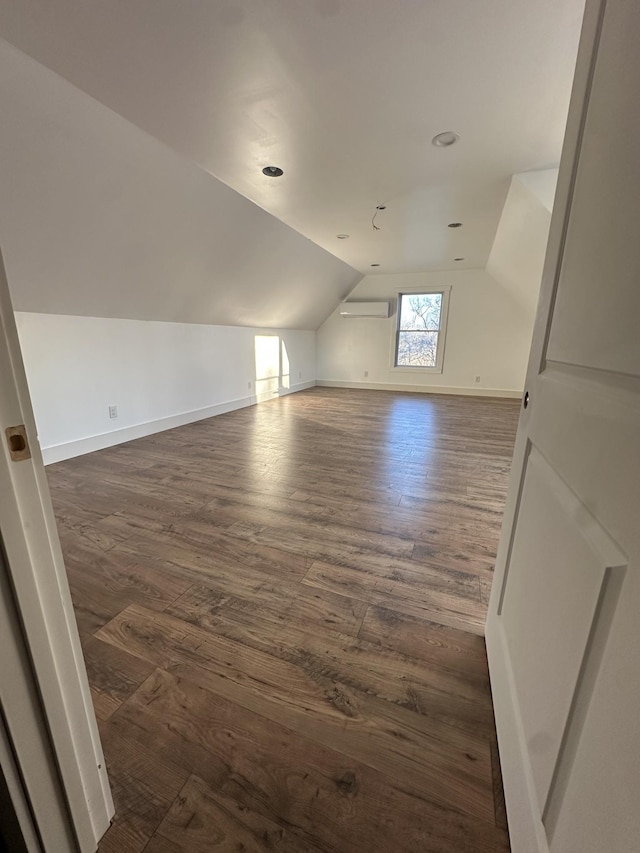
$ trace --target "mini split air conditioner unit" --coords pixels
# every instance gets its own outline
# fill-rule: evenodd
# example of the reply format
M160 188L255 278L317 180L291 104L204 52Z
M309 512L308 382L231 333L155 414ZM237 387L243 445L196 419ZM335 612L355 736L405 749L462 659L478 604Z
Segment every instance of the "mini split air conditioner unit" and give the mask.
M390 303L388 301L366 302L357 302L343 302L340 307L340 316L347 318L389 318Z

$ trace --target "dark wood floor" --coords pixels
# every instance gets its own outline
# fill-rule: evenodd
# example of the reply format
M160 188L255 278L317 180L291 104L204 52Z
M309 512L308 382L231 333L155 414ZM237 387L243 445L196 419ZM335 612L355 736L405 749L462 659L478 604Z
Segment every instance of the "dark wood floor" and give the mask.
M518 411L515 401L318 388L64 462L47 469L117 811L115 821L100 845L101 853L231 851L495 853L508 847L482 629L500 527Z

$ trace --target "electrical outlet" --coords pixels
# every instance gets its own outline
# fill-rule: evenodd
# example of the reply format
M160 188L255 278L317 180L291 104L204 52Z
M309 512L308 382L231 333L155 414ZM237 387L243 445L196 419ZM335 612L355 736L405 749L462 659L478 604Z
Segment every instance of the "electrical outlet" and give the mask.
M365 370L364 372L364 376L366 379L369 375L369 374L368 370Z
M299 371L299 379L303 378L302 377L302 371Z
M482 378L478 375L476 376L475 377L475 383L480 383L481 379Z
M248 381L248 389L250 390L252 387L252 382L250 381Z
M109 414L109 418L112 419L116 419L118 416L118 409L117 405L110 405L108 408Z

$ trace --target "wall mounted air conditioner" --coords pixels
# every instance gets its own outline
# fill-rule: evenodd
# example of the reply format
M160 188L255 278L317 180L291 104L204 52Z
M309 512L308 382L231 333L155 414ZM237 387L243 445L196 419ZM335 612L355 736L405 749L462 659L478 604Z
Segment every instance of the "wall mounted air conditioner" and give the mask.
M340 306L339 316L349 318L389 318L389 313L390 305L389 301L363 302L354 302L343 302Z

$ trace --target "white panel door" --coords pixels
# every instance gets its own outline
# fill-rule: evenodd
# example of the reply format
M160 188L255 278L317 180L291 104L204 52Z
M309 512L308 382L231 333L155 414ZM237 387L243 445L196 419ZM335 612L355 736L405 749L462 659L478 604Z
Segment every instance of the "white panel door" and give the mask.
M640 4L629 0L588 0L536 325L505 518L487 624L487 643L513 853L638 853L640 843Z

